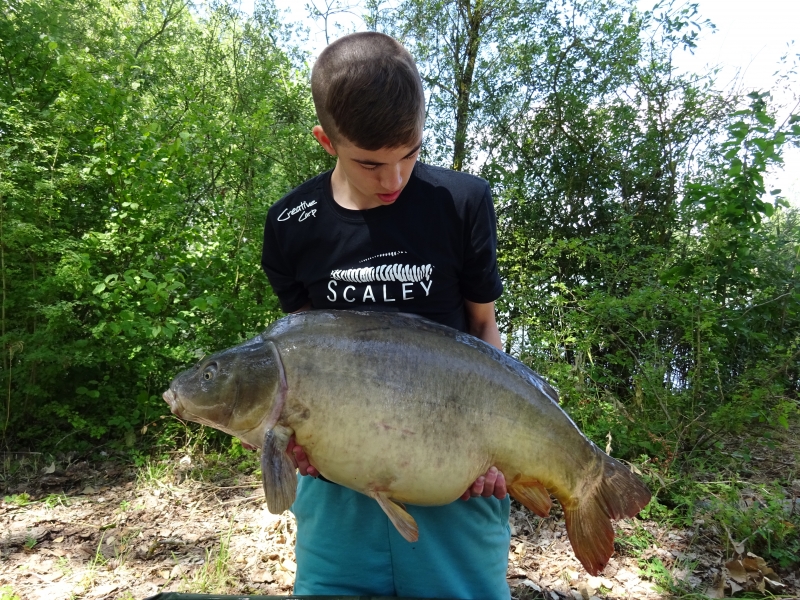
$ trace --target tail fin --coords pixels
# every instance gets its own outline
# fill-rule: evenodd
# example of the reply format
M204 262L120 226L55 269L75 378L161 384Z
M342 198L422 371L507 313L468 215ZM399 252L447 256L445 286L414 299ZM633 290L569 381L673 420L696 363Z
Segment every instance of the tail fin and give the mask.
M564 504L565 519L568 535L576 557L591 575L598 575L604 568L613 552L614 531L610 520L635 516L650 500L651 496L650 492L640 479L622 464L602 453L604 470L594 486L590 486L586 496L574 499Z

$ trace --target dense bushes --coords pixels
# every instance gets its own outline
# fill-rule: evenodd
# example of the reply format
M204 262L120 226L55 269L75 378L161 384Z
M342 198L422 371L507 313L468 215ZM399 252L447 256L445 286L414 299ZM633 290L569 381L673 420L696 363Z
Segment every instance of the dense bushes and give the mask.
M307 134L313 114L305 78L276 44L281 34L274 15L265 9L246 19L224 6L209 9L201 19L180 3L80 2L58 1L47 4L18 0L6 6L0 24L6 66L0 87L3 309L2 313L4 436L9 447L47 449L81 446L91 440L130 441L165 410L160 395L173 373L199 355L255 333L279 314L259 265L261 231L267 206L323 165L321 156Z

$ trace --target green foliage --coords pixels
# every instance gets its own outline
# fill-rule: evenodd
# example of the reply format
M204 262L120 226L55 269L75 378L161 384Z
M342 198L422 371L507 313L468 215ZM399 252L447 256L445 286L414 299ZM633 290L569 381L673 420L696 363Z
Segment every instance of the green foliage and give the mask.
M22 493L4 497L4 502L18 506L22 507L27 505L31 502L31 498L29 494L24 492Z
M655 537L638 523L634 521L634 526L632 531L618 533L615 537L615 548L637 559L642 577L651 581L664 590L675 590L675 585L671 570L666 566L658 556L653 556L650 550L658 544Z
M649 548L655 541L654 536L640 525L634 521L634 529L630 532L624 533L620 533L615 536L615 543L620 549L624 549L626 552L635 556L640 554Z
M170 1L100 3L56 1L44 6L28 0L12 0L0 17L0 36L6 68L0 79L0 242L2 273L2 430L6 445L55 449L67 436L71 447L90 447L99 438L125 449L147 430L151 436L164 426L158 417L166 411L160 395L175 372L201 354L255 334L280 313L259 266L261 229L266 208L284 193L327 164L308 134L314 116L304 75L276 43L284 36L273 9L264 3L249 18L224 5L212 5L195 15L184 4Z
M0 600L21 600L19 595L15 594L12 587L7 585L0 587Z
M643 578L653 581L658 587L664 590L675 591L675 584L671 569L665 565L659 557L654 557L640 561L640 572Z
M58 506L69 506L69 500L67 496L63 493L55 493L49 494L41 500L45 507L52 509Z
M718 486L706 502L701 514L719 525L724 531L719 533L727 549L728 555L734 555L733 542L743 543L748 551L763 557L767 562L787 569L796 567L800 562L800 514L786 495L780 484L762 485L753 490L743 490L741 486L730 485Z

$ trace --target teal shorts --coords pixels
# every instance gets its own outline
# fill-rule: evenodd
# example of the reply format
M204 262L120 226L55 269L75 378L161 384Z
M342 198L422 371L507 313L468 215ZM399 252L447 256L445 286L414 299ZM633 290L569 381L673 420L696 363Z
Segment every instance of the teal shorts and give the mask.
M509 499L475 498L437 507L406 506L419 526L419 541L411 544L402 538L374 500L342 486L309 477L299 476L298 495L291 509L297 520L296 550L297 568L294 593L298 595L341 595L498 600L509 600L510 594L506 579L510 539L509 516Z

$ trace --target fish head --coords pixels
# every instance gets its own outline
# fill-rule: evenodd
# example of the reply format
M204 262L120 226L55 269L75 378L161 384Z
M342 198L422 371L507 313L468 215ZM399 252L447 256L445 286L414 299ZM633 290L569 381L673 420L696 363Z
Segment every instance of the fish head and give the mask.
M173 414L182 419L204 424L238 437L248 444L260 447L265 432L272 424L267 423L274 403L281 391L281 372L276 361L280 359L260 335L239 345L201 359L195 366L177 375L163 395Z

